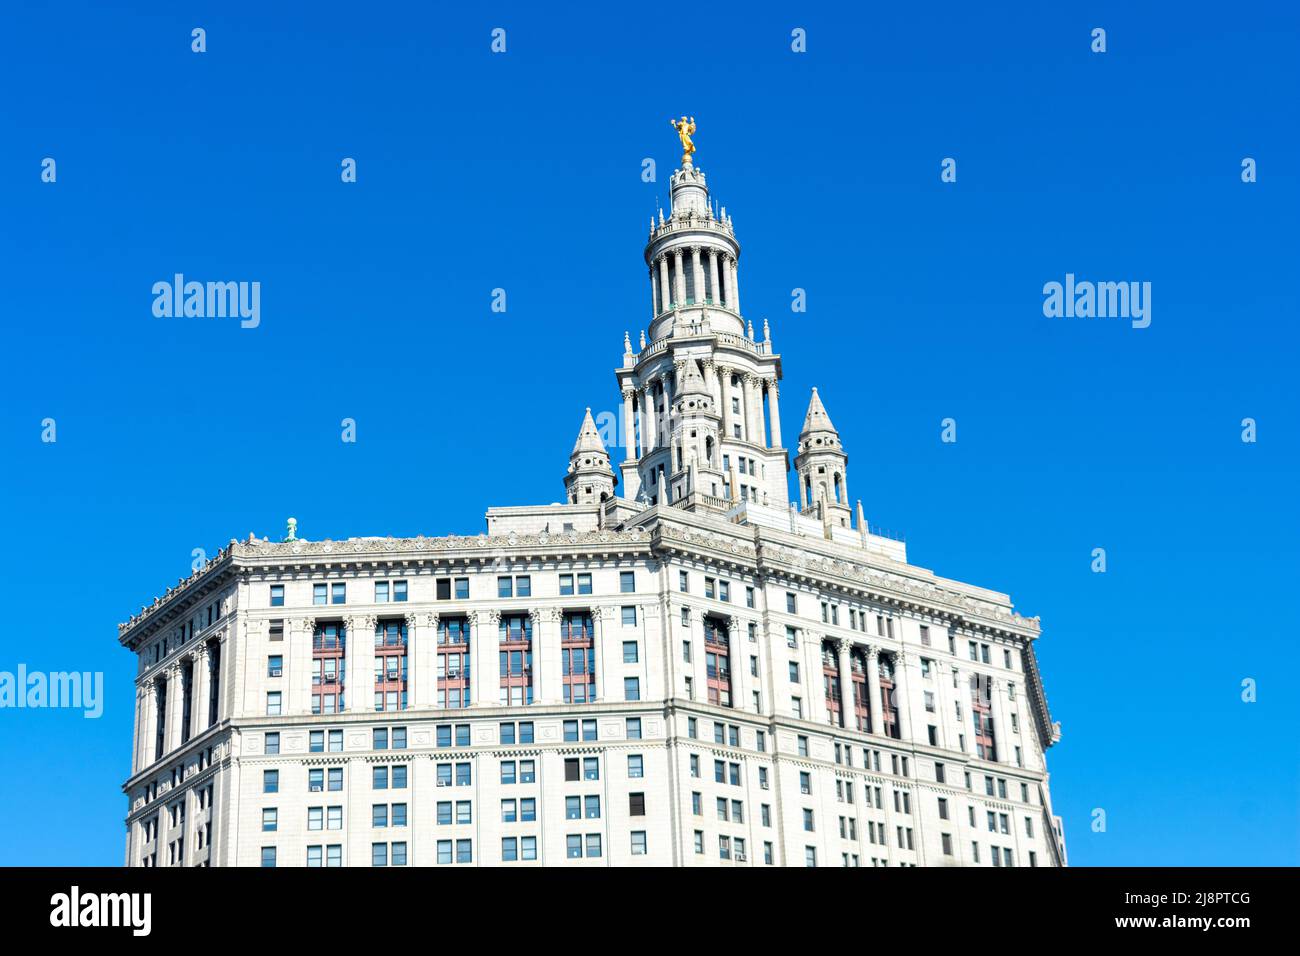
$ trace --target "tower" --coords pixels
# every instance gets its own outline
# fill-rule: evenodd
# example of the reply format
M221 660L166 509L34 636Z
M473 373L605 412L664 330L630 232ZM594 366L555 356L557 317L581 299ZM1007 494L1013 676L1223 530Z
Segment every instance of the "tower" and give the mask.
M801 511L806 514L815 514L832 525L847 528L852 526L846 478L847 455L843 450L838 433L831 421L814 386L808 409L799 438L794 465L799 482Z
M564 481L568 503L574 504L596 504L613 497L616 478L611 468L608 454L591 415L591 409L587 408L578 436L570 456L570 462Z
M774 353L767 322L759 341L741 311L737 268L740 246L725 207L714 209L704 172L694 165L693 120L675 125L683 142L683 164L670 176L670 214L652 219L644 255L652 304L647 333L634 353L630 336L625 336L622 366L616 372L622 396L625 459L621 465L623 497L647 504L674 504L688 509L725 510L733 500L786 509L788 454L782 444L779 413L780 356ZM678 420L683 414L691 418L689 427ZM697 474L691 480L692 451Z

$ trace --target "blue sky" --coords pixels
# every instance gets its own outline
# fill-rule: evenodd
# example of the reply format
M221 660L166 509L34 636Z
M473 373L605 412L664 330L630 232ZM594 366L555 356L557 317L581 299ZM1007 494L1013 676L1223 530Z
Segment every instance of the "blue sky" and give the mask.
M850 454L849 483L872 521L907 534L911 560L943 575L1010 592L1021 612L1043 616L1040 662L1063 740L1048 756L1073 864L1300 864L1296 727L1296 401L1297 15L1293 8L1180 5L1173 15L1116 4L929 5L843 10L797 4L593 7L192 3L100 5L6 6L0 37L0 248L5 294L1 572L11 598L0 669L103 670L109 687L102 720L64 711L0 711L1 863L121 863L135 668L114 625L236 535L278 535L291 514L306 538L478 532L488 505L555 501L584 407L612 411L623 332L646 324L644 233L680 151L667 117L694 114L698 161L740 235L742 305L757 325L767 316L784 363L784 432L794 436L816 384ZM153 317L151 285L174 275L261 282L261 324ZM1152 324L1043 317L1041 286L1065 276L1152 283ZM341 158L357 159L358 183L340 183ZM1107 29L1107 53L1089 52L1091 28ZM492 28L507 29L507 53L488 51ZM940 183L942 158L957 159L957 183ZM339 441L342 418L357 420L357 444ZM1258 161L1258 183L1241 183L1242 158ZM189 51L193 27L207 29L207 53ZM658 183L641 182L642 158L658 161ZM42 158L57 160L57 183L40 182ZM791 289L807 290L807 313L791 312ZM1107 549L1107 573L1089 571L1095 547ZM790 51L793 28L806 29L808 53ZM1240 441L1244 417L1258 421L1258 442ZM951 417L959 441L940 443L940 420ZM508 312L489 311L496 287L507 289ZM1240 701L1244 678L1258 681L1258 702ZM57 443L40 442L44 418L57 420ZM1093 808L1107 811L1106 833L1089 830Z

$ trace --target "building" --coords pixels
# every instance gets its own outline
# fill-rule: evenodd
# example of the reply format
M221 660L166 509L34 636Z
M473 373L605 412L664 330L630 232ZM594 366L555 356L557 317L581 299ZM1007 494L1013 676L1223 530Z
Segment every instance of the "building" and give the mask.
M760 339L741 315L736 231L725 209L716 210L689 149L671 179L672 213L651 223L645 254L653 310L637 352L625 333L620 369L624 460L615 463L588 409L564 474L565 504L489 509L484 535L310 540L238 540L120 627L119 640L140 660L125 847L128 866L255 865L1065 865L1065 849L1049 794L1045 752L1057 738L1034 657L1039 621L1016 614L1007 595L946 579L908 563L903 542L875 533L848 495L848 454L816 389L793 450L783 444L779 405L780 360L765 322ZM790 500L789 470L794 469L799 500Z

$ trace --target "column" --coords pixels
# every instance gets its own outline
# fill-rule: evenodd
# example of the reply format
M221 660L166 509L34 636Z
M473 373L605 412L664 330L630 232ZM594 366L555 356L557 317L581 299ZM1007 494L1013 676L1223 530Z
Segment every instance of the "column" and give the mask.
M473 703L480 706L498 706L500 697L499 633L500 612L495 610L476 610L469 613L468 618L472 628L471 647L471 692Z
M372 616L354 616L345 619L346 629L344 690L347 705L346 712L355 713L374 713L375 678L374 665L375 660L374 649L376 618Z
M651 293L652 307L651 316L654 317L658 314L657 301L658 299L656 289L656 271L653 265L649 267L648 273L649 285Z
M732 439L732 417L731 404L728 392L731 371L727 366L717 365L717 382L723 430L722 439L727 440Z
M705 302L705 292L704 269L701 246L691 246L691 251L695 296L695 304L699 305Z
M738 263L735 257L729 258L730 279L731 307L736 313L740 314L740 303L738 289Z
M829 726L828 713L822 676L821 648L824 636L821 632L801 631L803 639L801 643L800 665L802 672L801 686L803 693L805 718L823 726Z
M879 667L879 648L873 645L867 648L867 696L871 709L871 729L873 734L881 734L883 730L883 722L884 708L887 704L881 691Z
M909 741L913 740L911 723L910 702L911 683L906 672L908 665L908 656L904 651L900 650L894 653L895 669L895 685L894 692L896 697L900 728L900 740Z
M210 675L209 671L210 661L207 641L201 641L195 649L192 684L191 731L191 738L198 736L208 728L208 710L207 705L210 692ZM282 702L287 707L287 699Z
M837 648L839 652L840 691L841 707L841 726L850 729L856 728L856 715L854 709L851 657L853 643L851 639L842 638L837 641Z
M839 504L847 507L850 500L847 488L847 472L846 469L840 472L840 497Z
M674 283L674 303L679 308L685 304L685 281L683 267L683 257L681 249L675 249L670 253L673 257Z
M753 409L753 389L754 377L749 373L744 373L741 380L741 401L744 429L744 438L748 441L757 444L761 444L761 437L754 422Z
M768 447L767 431L765 426L763 402L763 379L755 374L752 378L751 393L753 405L753 415L756 432L756 443L763 447Z
M436 641L438 618L438 612L408 613L405 618L408 631L408 708L433 707L436 701Z
M734 291L733 280L730 265L730 256L724 253L721 257L720 267L721 271L721 287L723 291L723 301L726 307L734 312Z
M623 401L623 421L624 441L626 449L625 456L625 461L632 461L635 457L635 435L633 401L634 391L630 386L625 386L622 391Z
M645 404L647 411L647 420L646 435L649 452L659 447L657 413L654 392L654 383L650 382L645 387Z
M1006 716L1006 709L1004 701L1005 687L1005 681L1000 678L990 678L990 691L994 724L994 733L995 751L997 762L1012 764L1013 745L1010 739L1010 728Z
M770 425L771 431L771 445L774 449L783 447L780 426L779 403L779 386L775 377L767 381Z
M179 658L171 663L167 670L168 683L167 688L167 707L164 743L164 757L180 747L181 733L181 720L183 709L183 689L181 675L181 662Z
M596 700L603 701L609 698L609 681L613 678L609 660L610 654L606 652L605 637L607 630L605 624L604 607L592 607L590 610L593 628L593 638L596 655L595 665L596 669Z
M313 677L314 667L313 650L314 618L285 620L286 633L284 654L285 682L289 698L285 703L285 713L297 715L311 713L311 698L313 691Z
M157 701L156 680L149 679L139 687L142 698L141 702L139 768L143 769L154 762L157 710Z
M713 304L720 305L722 300L720 287L718 255L717 250L710 248L707 253L711 284Z
M546 608L540 615L540 625L542 632L542 640L538 647L546 647L545 656L541 663L537 663L537 648L534 652L535 668L541 675L541 686L535 689L534 699L552 703L563 702L562 677L561 630L562 612L561 608ZM593 642L599 658L603 656L597 642ZM534 622L535 629L539 626L539 622Z
M745 622L736 616L730 616L728 620L729 654L731 666L732 705L734 709L749 711L751 706L750 681L748 670L747 629Z
M672 299L667 255L662 255L658 258L660 314L669 311Z
M652 449L648 392L648 387L638 388L640 412L640 434L639 438L640 452L643 457Z

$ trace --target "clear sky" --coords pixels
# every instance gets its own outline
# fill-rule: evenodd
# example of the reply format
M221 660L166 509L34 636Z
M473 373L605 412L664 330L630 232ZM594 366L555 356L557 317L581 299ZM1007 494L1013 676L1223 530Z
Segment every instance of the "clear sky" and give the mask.
M1011 593L1020 612L1043 617L1040 664L1063 741L1049 752L1052 790L1074 864L1299 864L1296 671L1297 479L1297 14L1293 5L1001 4L763 4L611 5L158 3L6 5L0 23L0 261L4 292L0 574L9 592L0 669L103 671L106 712L0 710L0 863L121 863L135 663L116 643L116 624L233 537L279 535L292 514L305 538L480 532L487 506L555 501L584 407L614 412L623 334L647 323L645 231L681 153L667 118L694 114L698 162L739 233L742 305L757 325L766 316L784 362L783 425L790 444L816 384L850 454L849 485L872 521L906 534L912 561L947 576ZM153 317L151 286L173 277L261 282L261 322ZM1043 317L1043 287L1066 277L1151 283L1151 323ZM358 182L341 183L342 158L357 160ZM192 28L207 29L207 52L191 53ZM340 441L341 419L356 419L357 443ZM1092 28L1107 30L1105 54L1090 52ZM957 160L957 182L939 181L944 157ZM506 53L489 51L494 27L506 29ZM1257 160L1258 182L1242 183L1243 158ZM792 29L807 30L807 53L791 51ZM942 419L956 420L957 442L940 442ZM657 160L657 183L641 181L643 158ZM506 289L507 312L491 312L492 289ZM56 160L56 183L41 182L43 158ZM1106 549L1106 573L1091 571L1093 548ZM1242 442L1242 419L1257 421L1257 442ZM791 311L793 289L806 289L807 312ZM56 420L57 442L41 442L44 418ZM1106 832L1091 831L1094 808L1106 811Z

